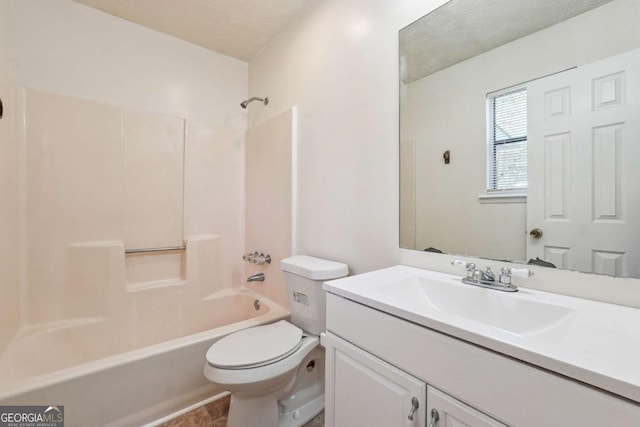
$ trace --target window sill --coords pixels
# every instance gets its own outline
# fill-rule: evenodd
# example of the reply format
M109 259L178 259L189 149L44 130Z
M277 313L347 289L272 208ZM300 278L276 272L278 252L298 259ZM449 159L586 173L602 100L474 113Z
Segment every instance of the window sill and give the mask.
M494 194L484 194L478 196L479 203L484 204L497 204L504 203L502 204L511 203L526 203L527 199L527 195L524 193L506 193L504 194L498 193Z

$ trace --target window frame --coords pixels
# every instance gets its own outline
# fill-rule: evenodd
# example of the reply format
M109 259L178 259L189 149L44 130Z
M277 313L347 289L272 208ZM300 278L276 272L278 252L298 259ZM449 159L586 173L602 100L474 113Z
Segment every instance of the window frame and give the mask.
M495 126L493 126L495 110L495 99L503 96L522 91L527 91L527 84L520 84L492 92L486 94L485 109L486 107L486 166L485 164L486 177L485 194L479 197L483 203L502 202L522 202L526 201L527 187L521 188L497 189L491 187L496 182L493 178L495 174L496 156L496 145L501 145L525 141L528 145L529 135L528 129L525 137L512 138L496 144L495 137Z

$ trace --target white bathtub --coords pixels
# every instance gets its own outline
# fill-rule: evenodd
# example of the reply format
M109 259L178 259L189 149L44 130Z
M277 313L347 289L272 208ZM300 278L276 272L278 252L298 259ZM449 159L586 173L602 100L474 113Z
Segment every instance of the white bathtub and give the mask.
M124 350L112 340L109 322L103 319L83 319L29 331L19 337L5 350L0 359L0 405L64 405L66 426L136 426L151 422L222 391L206 380L203 374L206 350L214 342L229 333L249 327L273 322L288 317L289 311L262 297L244 290L236 290L207 299L205 313L192 313L184 318L207 319L198 323L191 321L178 325L172 324L166 328L166 337L160 334L150 337L146 334L134 340L123 340L138 347ZM260 299L260 309L255 311L254 304L255 299ZM137 329L135 323L129 329Z

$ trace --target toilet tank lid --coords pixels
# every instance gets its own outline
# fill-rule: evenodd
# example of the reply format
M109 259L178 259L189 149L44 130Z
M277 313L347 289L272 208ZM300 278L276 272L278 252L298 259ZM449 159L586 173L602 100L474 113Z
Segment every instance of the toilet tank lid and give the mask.
M301 276L314 280L329 280L344 277L348 275L348 267L346 264L322 259L304 255L298 255L286 258L281 261L281 269L286 272L292 273Z

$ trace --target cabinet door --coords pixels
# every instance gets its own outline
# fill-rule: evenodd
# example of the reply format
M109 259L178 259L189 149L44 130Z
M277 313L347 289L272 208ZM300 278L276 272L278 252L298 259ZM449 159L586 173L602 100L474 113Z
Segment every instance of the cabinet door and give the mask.
M506 427L506 425L499 422L477 410L430 386L427 391L427 418L429 422L429 427Z
M426 384L402 371L343 340L329 333L326 340L326 365L325 422L327 427L416 427L425 425Z

